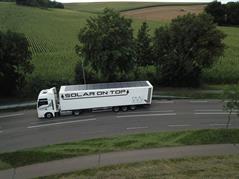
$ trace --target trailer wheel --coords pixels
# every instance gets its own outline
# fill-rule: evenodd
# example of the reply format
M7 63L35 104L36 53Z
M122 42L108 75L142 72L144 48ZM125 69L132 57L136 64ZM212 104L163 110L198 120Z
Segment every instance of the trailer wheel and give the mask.
M123 106L122 105L121 110L124 112L128 111L128 107L127 106Z
M53 114L49 112L45 114L45 118L49 119L53 118Z
M130 110L134 111L135 109L136 111L136 106L135 105L131 105L130 107L129 105Z
M117 106L112 108L113 112L119 112L120 110L121 109Z

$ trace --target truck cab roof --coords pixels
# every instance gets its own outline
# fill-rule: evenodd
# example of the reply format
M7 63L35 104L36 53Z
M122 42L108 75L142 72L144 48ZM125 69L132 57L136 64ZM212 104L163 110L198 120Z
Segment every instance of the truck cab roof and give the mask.
M55 92L56 94L56 89L54 86L53 88L41 90L39 94L38 99L46 98L50 95L54 95Z

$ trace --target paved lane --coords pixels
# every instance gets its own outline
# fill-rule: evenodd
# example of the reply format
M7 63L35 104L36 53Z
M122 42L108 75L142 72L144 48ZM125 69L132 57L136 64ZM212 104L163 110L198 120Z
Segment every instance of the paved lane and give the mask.
M106 137L124 134L147 132L172 131L177 130L215 128L225 128L227 120L227 113L222 109L223 103L218 100L176 100L172 101L153 101L152 106L139 108L135 111L114 113L110 111L85 113L78 117L72 116L67 116L56 118L52 120L41 120L37 119L36 110L28 110L4 113L0 113L0 152L11 151L32 147L58 143L67 142L85 139L101 137ZM239 128L239 121L234 113L233 116L230 128Z

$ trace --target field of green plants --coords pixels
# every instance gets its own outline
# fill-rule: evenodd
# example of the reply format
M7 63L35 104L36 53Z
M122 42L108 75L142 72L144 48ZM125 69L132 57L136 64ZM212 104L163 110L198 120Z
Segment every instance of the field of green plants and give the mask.
M210 83L224 84L227 83L227 84L232 83L238 83L239 81L239 27L219 27L227 36L225 39L225 43L226 47L225 51L224 56L219 59L214 65L211 69L205 70L204 76L204 80Z
M0 2L0 30L4 31L8 30L24 33L27 37L30 43L32 54L32 60L35 67L34 72L28 78L29 81L34 81L35 79L39 79L47 81L55 80L56 81L72 81L74 77L74 68L76 63L79 58L76 54L74 48L77 43L78 43L77 36L81 28L85 25L86 19L98 12L102 11L104 6L114 8L117 10L122 10L157 5L154 3L95 3L72 5L66 5L66 9L42 9L29 7L17 6L13 3L8 3ZM223 57L215 64L213 68L205 71L204 76L204 80L214 83L224 83L237 82L239 79L239 28L235 27L221 27L219 28L227 34L225 41L227 48ZM161 22L149 21L148 23L153 34L154 29L162 24ZM142 22L139 20L133 20L133 25L136 33Z

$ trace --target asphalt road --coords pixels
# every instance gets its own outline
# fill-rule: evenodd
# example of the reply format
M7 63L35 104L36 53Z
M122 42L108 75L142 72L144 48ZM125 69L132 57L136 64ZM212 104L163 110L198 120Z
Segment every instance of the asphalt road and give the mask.
M167 131L191 129L220 128L225 128L227 120L227 113L222 110L223 103L219 100L183 100L161 101L154 100L151 106L139 108L137 110L133 111L114 113L110 111L101 111L86 113L76 117L74 116L69 116L59 117L52 120L38 120L36 110L28 110L4 113L0 113L0 152L12 151L22 149L58 143L74 141L85 139L102 137L106 137L124 134L134 133ZM231 128L239 128L239 120L235 114L233 114L232 119Z

